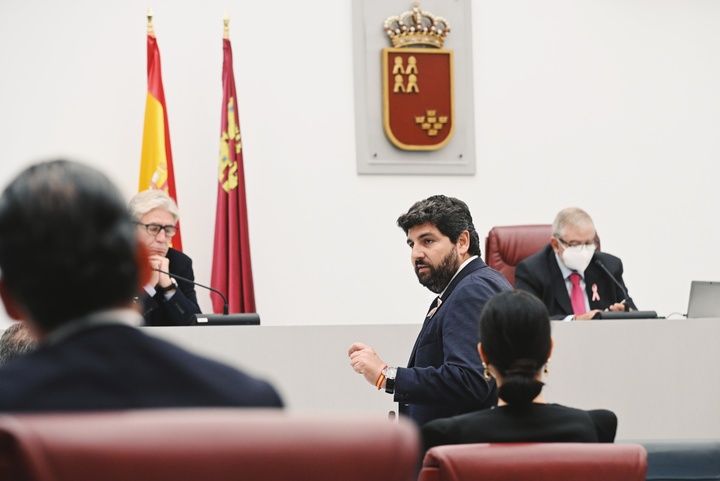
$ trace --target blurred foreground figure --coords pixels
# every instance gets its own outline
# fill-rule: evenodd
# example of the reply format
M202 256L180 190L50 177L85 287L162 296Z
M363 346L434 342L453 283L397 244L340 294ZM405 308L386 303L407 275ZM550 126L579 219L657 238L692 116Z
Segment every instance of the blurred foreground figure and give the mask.
M25 323L14 323L5 330L0 338L0 367L9 361L34 350L37 345L33 336L29 331Z
M136 327L143 319L132 303L137 290L150 279L147 248L137 237L136 229L119 192L103 174L85 165L61 160L33 165L25 170L8 185L0 197L0 296L10 317L27 322L39 341L37 349L0 369L0 411L68 411L176 407L282 407L281 399L272 386L228 366L190 353L172 344L147 335Z

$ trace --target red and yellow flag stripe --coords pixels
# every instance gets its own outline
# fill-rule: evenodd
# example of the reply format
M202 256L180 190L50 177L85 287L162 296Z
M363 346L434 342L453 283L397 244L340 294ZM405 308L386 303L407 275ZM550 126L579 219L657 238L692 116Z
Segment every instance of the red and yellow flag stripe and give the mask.
M167 110L165 99L162 78L160 53L152 27L151 17L149 13L148 18L147 54L148 91L147 94L139 182L139 191L150 189L161 189L165 191L177 202ZM181 235L179 230L172 240L172 247L182 251Z

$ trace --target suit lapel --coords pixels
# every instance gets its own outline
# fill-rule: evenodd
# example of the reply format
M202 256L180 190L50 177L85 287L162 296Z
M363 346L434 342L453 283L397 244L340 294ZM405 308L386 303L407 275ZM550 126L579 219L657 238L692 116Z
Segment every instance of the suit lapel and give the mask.
M614 297L610 291L608 291L608 283L602 281L603 273L597 269L591 264L586 271L586 290L590 304L590 309L603 309L610 305L611 301ZM597 294L593 300L593 285L597 286Z
M420 332L417 337L408 362L407 367L412 367L414 362L418 345L429 325L437 319L439 312L460 281L475 271L487 266L482 259L478 257L465 266L453 279L445 290L441 297L442 303L440 307L431 318L425 318Z
M460 271L454 278L450 283L447 288L444 292L441 298L444 303L448 299L452 292L462 279L463 279L469 275L473 272L481 268L486 267L486 265L479 256L471 262Z
M550 272L550 281L552 285L553 295L561 309L565 313L574 313L563 274L558 265L554 250L550 246L547 256L548 271Z

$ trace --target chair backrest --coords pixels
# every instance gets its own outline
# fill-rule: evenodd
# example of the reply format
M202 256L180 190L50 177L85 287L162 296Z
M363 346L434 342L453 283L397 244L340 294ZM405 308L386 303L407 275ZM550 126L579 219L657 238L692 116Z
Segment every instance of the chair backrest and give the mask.
M519 262L540 250L549 243L552 233L552 226L548 224L532 225L498 226L491 228L485 242L485 262L491 267L501 272L513 286L515 281L515 267Z
M485 240L485 261L488 266L501 272L513 286L515 282L515 267L524 259L538 252L549 243L552 235L552 224L536 224L531 225L497 226L492 228ZM598 252L600 249L600 239L596 233L595 240Z
M176 410L157 410L74 414L12 415L0 416L0 479L31 481L145 481L249 480L256 481L280 481L297 480L330 481L415 480L420 443L417 428L409 421L392 422L383 417L297 415L276 411L232 409Z
M644 448L638 444L553 443L538 443L516 444L472 444L439 446L431 449L426 453L418 481L531 481L644 481L647 467L647 454Z

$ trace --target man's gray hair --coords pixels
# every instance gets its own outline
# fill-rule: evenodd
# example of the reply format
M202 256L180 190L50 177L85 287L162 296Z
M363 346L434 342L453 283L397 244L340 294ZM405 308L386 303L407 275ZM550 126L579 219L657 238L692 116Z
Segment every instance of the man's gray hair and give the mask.
M577 207L569 207L560 211L555 218L552 227L552 235L555 237L562 237L564 229L568 226L581 227L589 224L595 227L592 219L587 212Z
M146 214L156 208L162 208L171 214L175 223L179 220L179 210L177 205L173 199L164 191L159 189L152 189L140 192L131 199L128 206L129 211L133 221L137 222Z
M36 349L36 342L29 332L25 324L21 322L16 322L9 326L0 337L0 366L11 360L24 355Z

